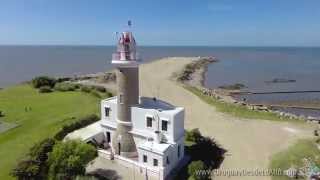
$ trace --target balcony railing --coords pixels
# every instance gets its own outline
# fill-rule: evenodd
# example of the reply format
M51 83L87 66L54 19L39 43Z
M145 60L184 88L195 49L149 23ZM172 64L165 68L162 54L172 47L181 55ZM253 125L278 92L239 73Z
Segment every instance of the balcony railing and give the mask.
M112 56L112 60L121 61L137 61L139 60L139 56L138 53L124 53L116 52L118 53L113 53Z

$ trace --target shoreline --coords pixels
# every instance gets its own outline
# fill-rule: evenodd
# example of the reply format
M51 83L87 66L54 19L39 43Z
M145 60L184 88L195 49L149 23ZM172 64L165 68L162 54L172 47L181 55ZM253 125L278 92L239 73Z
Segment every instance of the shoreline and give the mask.
M184 71L189 68L191 68L187 66L195 66L194 71L190 76L190 79L180 80L179 77L175 80L185 85L190 86L196 88L201 91L205 95L211 97L223 102L240 106L243 106L250 110L256 111L269 112L279 115L281 117L292 119L296 119L308 121L316 121L316 122L320 121L320 117L316 117L305 115L307 114L301 115L297 115L288 111L292 107L300 109L315 109L320 110L319 108L307 107L302 106L286 105L281 106L281 104L273 106L269 104L258 104L250 103L246 101L239 100L234 97L233 94L240 92L240 89L234 90L230 90L218 88L211 88L205 87L204 83L205 81L207 69L210 64L218 62L215 57L212 58L216 61L207 61L205 56L204 58L199 57L199 58L184 67L184 69L180 72L180 76L183 76Z

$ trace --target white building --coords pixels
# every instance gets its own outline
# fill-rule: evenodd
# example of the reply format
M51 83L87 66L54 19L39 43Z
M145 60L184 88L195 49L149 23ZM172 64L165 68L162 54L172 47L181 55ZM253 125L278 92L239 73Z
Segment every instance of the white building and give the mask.
M134 167L138 170L140 174L144 174L146 178L150 176L156 177L156 179L167 179L175 169L180 168L184 159L184 108L174 106L161 100L155 98L139 97L139 68L135 40L131 32L123 32L120 35L116 53L113 56L112 62L117 68L117 80L118 92L117 97L102 100L101 105L101 121L82 130L74 132L69 138L80 138L85 141L92 141L103 144L103 148L98 151L100 156L113 160L127 167Z
M138 105L131 107L132 119L132 129L129 133L133 135L137 149L138 155L136 159L141 165L150 167L150 169L162 171L163 175L167 176L178 164L184 158L184 109L180 107L175 107L165 102L153 98L141 97ZM112 149L112 136L113 136L117 126L117 103L116 96L102 101L101 106L101 125L108 144ZM118 152L112 152L116 154Z

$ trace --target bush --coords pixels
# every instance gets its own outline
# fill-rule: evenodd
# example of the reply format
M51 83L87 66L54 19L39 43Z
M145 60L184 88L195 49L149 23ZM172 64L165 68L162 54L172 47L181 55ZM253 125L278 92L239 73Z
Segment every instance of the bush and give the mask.
M194 161L188 165L188 170L189 178L187 179L192 180L206 180L211 178L209 178L210 173L206 173L208 172L206 168L204 163L203 162L199 160L200 161Z
M52 92L52 91L51 87L47 86L41 86L39 89L39 93L48 93Z
M86 86L81 86L81 91L86 93L90 93L92 89L92 87Z
M64 81L69 81L73 78L67 77L59 77L61 78L57 78L56 81L57 83L66 82Z
M4 117L6 115L4 115L3 111L0 110L0 117Z
M107 92L106 96L108 97L112 97L114 95L110 92Z
M66 125L63 126L62 129L57 132L54 137L57 140L63 140L64 137L69 133L75 130L82 128L99 120L99 117L97 115L93 114L94 115L90 115L79 120L70 124Z
M71 83L61 82L63 83L56 83L54 87L55 90L58 91L66 92L67 91L74 91L79 88L79 85Z
M49 175L51 179L73 179L79 175L85 175L85 166L98 155L96 149L92 146L83 142L74 140L72 141L68 141L60 143L54 146L53 151L49 155L48 163L49 167Z
M39 88L43 86L49 86L50 88L54 87L54 86L56 82L57 81L53 78L45 76L40 76L38 77L37 77L32 80L32 84L34 88Z
M107 92L106 91L106 88L102 86L96 86L94 87L96 91L103 93Z
M48 158L48 153L52 151L52 149L55 144L55 140L49 138L44 140L39 143L35 144L29 151L24 159L19 161L15 168L12 170L11 175L17 178L18 179L46 179L48 171L48 167L46 163L46 162Z
M195 143L199 141L200 140L202 136L199 130L200 129L195 128L197 129L193 129L190 131L186 131L186 135L185 137L186 141L195 142Z
M96 97L101 98L101 95L95 90L93 90L92 89L91 94Z
M40 179L39 176L40 170L40 166L39 162L36 161L28 158L28 159L23 160L19 161L15 168L12 170L11 175L15 177L20 180L35 179Z

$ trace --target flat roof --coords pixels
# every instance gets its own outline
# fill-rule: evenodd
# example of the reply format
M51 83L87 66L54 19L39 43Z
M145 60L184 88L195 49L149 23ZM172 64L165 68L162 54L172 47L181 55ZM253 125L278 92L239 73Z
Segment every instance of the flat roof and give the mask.
M89 140L93 137L103 132L100 123L101 125L101 121L99 121L85 127L74 131L66 135L65 139L79 139L85 141Z
M155 109L161 111L172 111L180 110L184 109L181 107L177 107L169 103L162 100L156 98L146 97L140 97L140 100L139 105L134 106L132 107L136 107L144 109ZM117 104L117 96L115 96L104 100L101 101L103 102L107 102Z
M152 152L155 152L159 154L164 154L164 152L166 152L169 147L170 149L171 144L165 143L157 143L154 141L146 141L146 142L139 144L138 147L139 148Z

